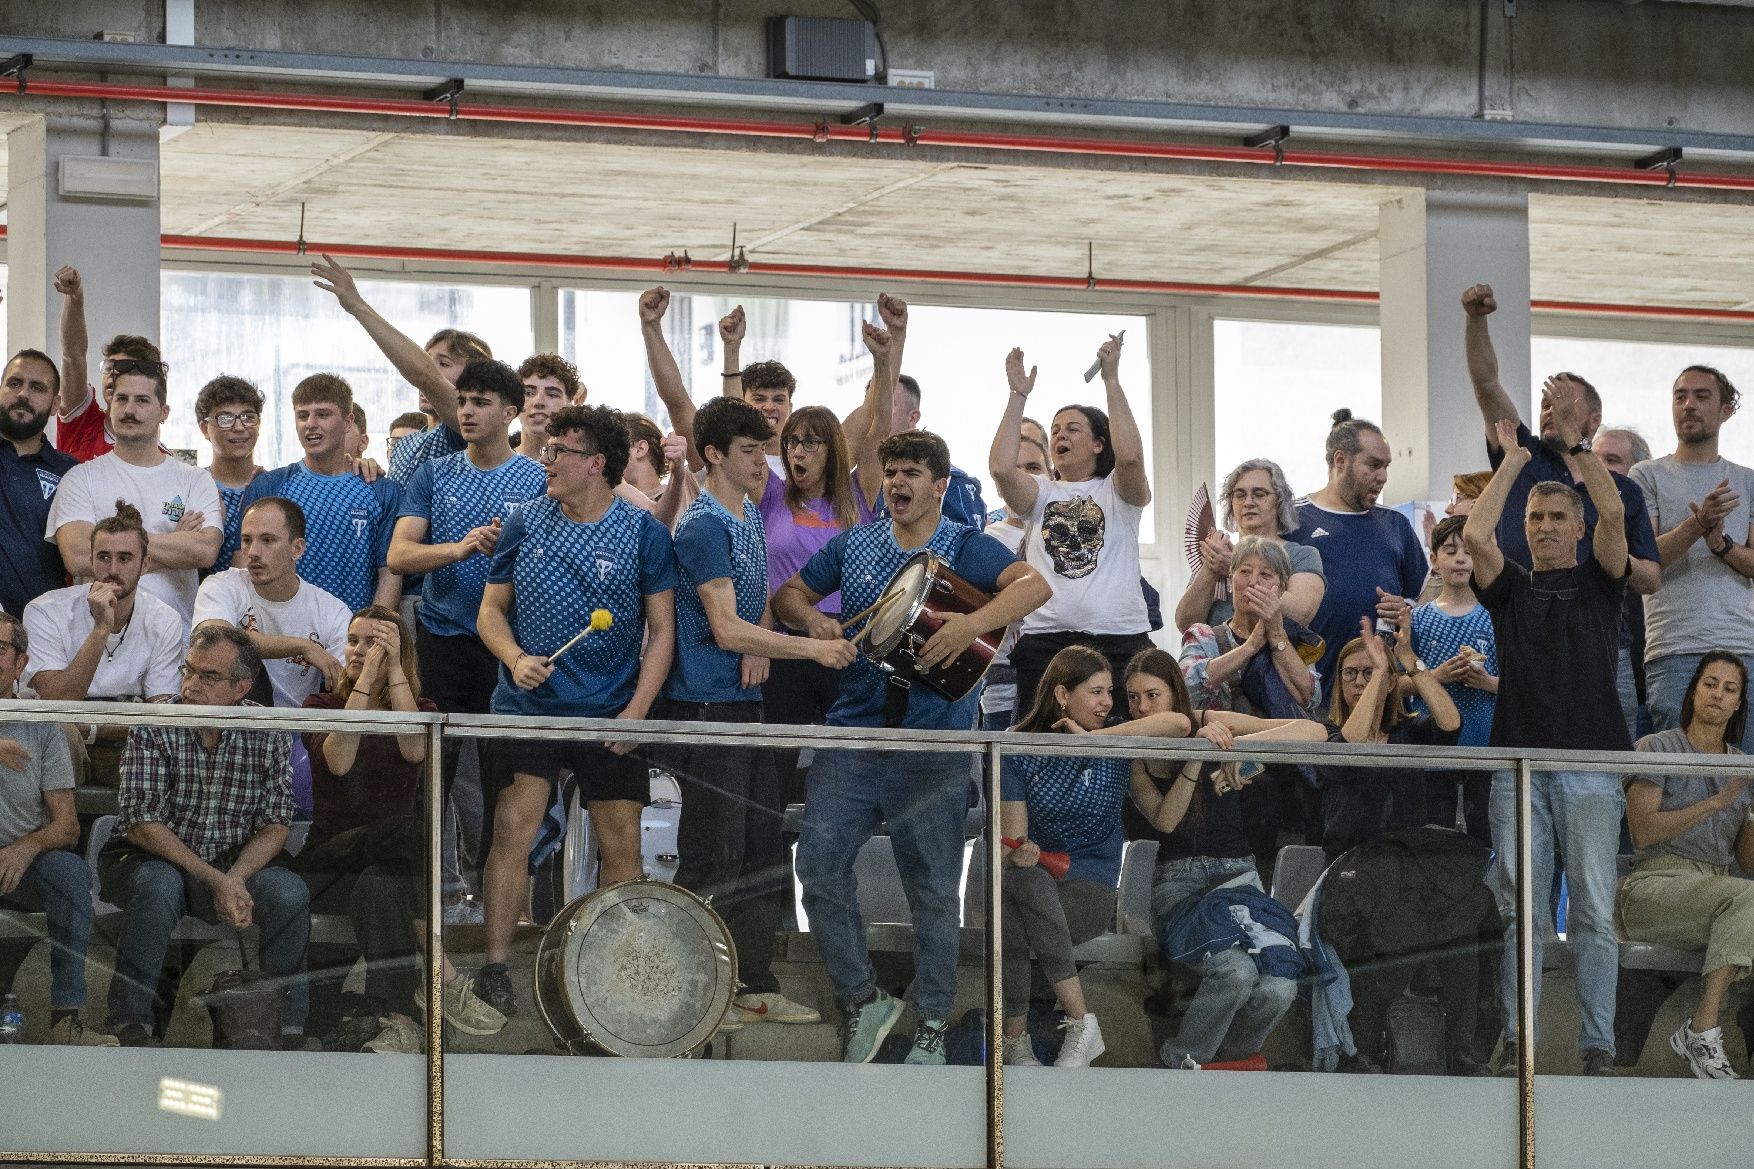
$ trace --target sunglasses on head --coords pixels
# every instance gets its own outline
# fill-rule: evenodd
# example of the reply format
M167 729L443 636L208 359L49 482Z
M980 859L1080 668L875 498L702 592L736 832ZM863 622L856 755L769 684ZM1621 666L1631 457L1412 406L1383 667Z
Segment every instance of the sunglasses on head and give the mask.
M109 371L114 375L138 374L156 378L165 376L168 372L168 363L123 357L107 359L106 364Z

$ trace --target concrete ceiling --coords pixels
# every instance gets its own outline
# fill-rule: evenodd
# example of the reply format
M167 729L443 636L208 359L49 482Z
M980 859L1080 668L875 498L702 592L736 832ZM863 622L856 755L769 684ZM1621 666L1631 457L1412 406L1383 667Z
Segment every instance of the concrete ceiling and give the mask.
M432 247L656 257L686 248L695 258L724 257L733 222L753 259L836 265L1083 275L1087 242L1095 245L1098 275L1120 278L1374 290L1377 285L1377 207L1407 189L1374 184L1221 177L687 147L613 144L204 122L162 148L164 232L294 239L303 202L308 239ZM1754 212L1749 207L1596 195L1531 197L1532 284L1535 298L1724 308L1749 307L1754 256Z

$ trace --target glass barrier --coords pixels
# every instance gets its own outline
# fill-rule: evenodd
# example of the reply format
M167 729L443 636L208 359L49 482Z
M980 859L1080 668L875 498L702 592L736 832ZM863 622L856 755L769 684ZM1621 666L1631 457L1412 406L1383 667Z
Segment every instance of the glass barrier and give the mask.
M243 708L30 703L28 721L8 721L0 736L25 744L47 790L72 773L74 799L43 798L51 826L64 809L77 823L77 841L37 854L0 912L0 971L16 1034L0 1034L0 1141L6 1158L53 1154L264 1156L417 1163L426 1155L426 1069L421 1059L386 1059L370 1053L420 1050L395 1038L409 1030L424 969L417 940L426 865L420 806L424 752L437 741L437 719L414 716L379 720ZM399 770L386 766L386 751L415 757Z
M1000 822L1060 847L1008 850L1003 872L1005 1163L1035 1169L1063 1166L1257 1165L1287 1160L1303 1163L1476 1165L1511 1163L1517 1148L1516 1083L1488 1075L1505 1017L1496 1007L1505 933L1493 890L1483 771L1429 767L1429 754L1392 747L1367 749L1341 767L1325 744L1321 754L1276 750L1264 768L1233 753L1141 740L1135 750L1091 737L1055 735L999 743L1008 790Z
M968 900L985 898L970 869L985 815L981 749L844 732L829 742L787 737L782 727L729 722L740 710L670 704L637 728L638 743L607 745L582 727L564 736L490 719L453 719L448 732L479 747L492 837L482 859L483 921L446 923L444 949L459 969L474 970L476 998L507 1016L474 1030L452 1021L445 1046L445 1147L448 1158L968 1166L985 1164L986 967L979 925L966 929Z

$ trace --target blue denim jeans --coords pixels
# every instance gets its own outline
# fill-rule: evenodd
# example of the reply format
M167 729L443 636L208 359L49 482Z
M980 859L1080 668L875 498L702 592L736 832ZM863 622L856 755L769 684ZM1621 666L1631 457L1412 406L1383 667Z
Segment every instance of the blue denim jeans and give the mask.
M41 852L25 872L15 892L0 899L0 906L45 913L50 944L51 1007L58 1010L84 1007L87 995L85 963L92 923L92 875L85 860L75 853L58 849Z
M1680 713L1688 686L1704 655L1678 654L1651 659L1646 666L1647 701L1654 732L1681 726ZM1745 752L1754 753L1754 719L1750 719L1738 746ZM1744 666L1754 675L1754 657L1743 657Z
M1538 1020L1543 941L1553 928L1550 899L1556 855L1562 857L1568 890L1567 939L1574 957L1581 1024L1579 1051L1615 1051L1614 1027L1619 949L1613 926L1613 907L1617 878L1615 860L1625 803L1618 775L1571 771L1534 772L1531 779L1532 886L1538 919L1534 929L1535 1006ZM1499 772L1492 779L1490 817L1496 860L1490 881L1506 925L1506 943L1501 970L1501 991L1509 1029L1514 1029L1517 1015L1516 911L1516 798L1514 773Z
M125 917L117 949L116 967L109 994L109 1020L112 1028L129 1023L154 1024L153 1001L172 933L182 917L193 909L208 920L213 920L212 899L205 886L192 890L189 876L165 860L154 858L141 861L131 874L126 889ZM308 887L298 874L280 866L268 866L246 879L245 886L253 901L253 918L260 931L259 962L263 973L288 979L289 996L282 1024L283 1030L302 1030L308 1011L308 986L302 974L310 932Z
M840 1003L847 1008L869 999L875 987L853 866L860 849L882 825L889 835L914 927L914 979L909 997L923 1018L947 1019L954 1003L960 934L960 893L970 757L964 754L818 749L811 766L796 863L806 913Z

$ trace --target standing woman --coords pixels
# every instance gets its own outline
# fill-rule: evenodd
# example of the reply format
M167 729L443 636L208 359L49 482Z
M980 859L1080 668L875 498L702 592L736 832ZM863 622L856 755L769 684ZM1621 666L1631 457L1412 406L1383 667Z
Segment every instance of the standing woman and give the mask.
M367 1048L381 1052L419 1052L423 1032L411 1021L425 1006L424 980L413 958L423 941L424 819L420 802L426 759L426 736L309 732L303 736L311 761L315 815L306 845L293 864L310 886L312 912L344 912L351 918L366 967L366 993L384 1003L389 1022ZM359 610L349 625L343 675L335 691L310 695L305 708L435 713L433 701L419 697L419 673L414 642L397 612L380 605ZM505 1025L505 1016L475 996L470 980L459 976L446 957L444 967L443 1015L452 1026L471 1034L494 1034Z
M1307 625L1320 607L1326 585L1320 553L1311 546L1285 541L1285 535L1296 530L1298 523L1292 492L1279 465L1265 458L1246 460L1230 472L1222 483L1219 502L1222 528L1236 531L1241 538L1254 536L1281 544L1288 556L1291 574L1284 591L1283 613L1300 624ZM1177 604L1174 616L1178 630L1197 624L1216 625L1228 620L1235 608L1233 595L1219 596L1220 586L1228 583L1234 546L1223 529L1210 532L1202 542L1200 566Z
M1021 555L1053 586L1052 599L1025 618L1010 658L1016 670L1019 697L1035 694L1047 664L1058 651L1073 644L1093 647L1109 660L1111 677L1118 677L1133 654L1150 646L1150 621L1140 582L1139 540L1143 511L1151 497L1142 439L1117 375L1122 342L1110 336L1096 354L1106 391L1107 411L1091 406L1065 406L1052 417L1049 452L1056 478L1025 475L1016 466L1024 410L1036 379L1036 369L1025 370L1022 349L1013 349L1005 361L1010 394L990 452L989 470L1011 512L1026 519L1031 529Z

